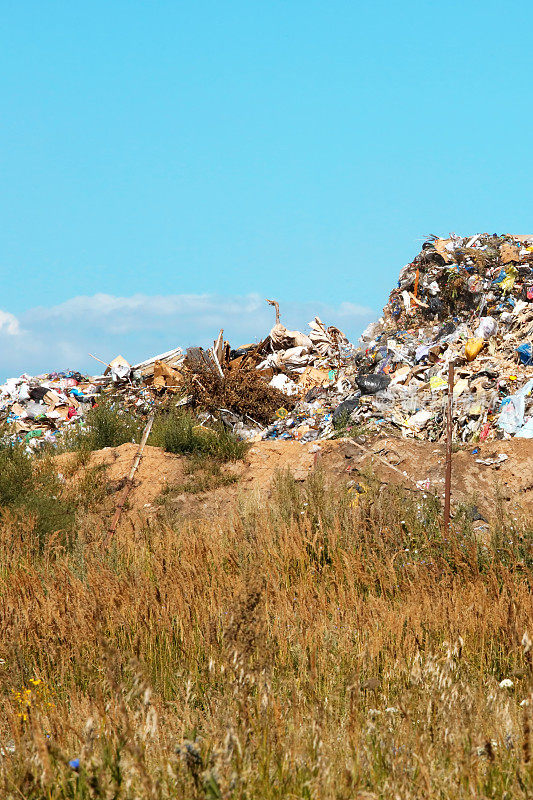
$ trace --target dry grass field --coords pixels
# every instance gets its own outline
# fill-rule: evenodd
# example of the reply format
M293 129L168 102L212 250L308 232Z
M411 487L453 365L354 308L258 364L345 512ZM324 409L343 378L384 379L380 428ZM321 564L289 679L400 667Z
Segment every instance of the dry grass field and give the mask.
M276 475L269 504L251 498L222 520L184 519L170 508L142 527L120 529L108 550L102 549L106 521L99 512L105 492L104 472L89 472L83 484L67 491L44 459L24 503L17 503L12 481L20 480L20 464L0 470L1 525L0 544L1 644L0 797L16 800L113 800L299 798L327 800L386 798L525 798L533 796L533 755L531 751L533 607L531 529L500 516L482 542L472 529L467 513L457 513L450 536L443 537L440 511L435 499L372 485L362 495L327 482L318 471L302 484L286 473Z

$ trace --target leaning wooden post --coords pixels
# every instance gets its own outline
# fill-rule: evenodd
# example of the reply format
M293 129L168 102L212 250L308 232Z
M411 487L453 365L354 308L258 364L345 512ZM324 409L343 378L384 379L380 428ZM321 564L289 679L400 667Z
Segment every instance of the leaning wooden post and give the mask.
M133 486L133 480L143 454L146 443L151 430L155 415L154 411L150 416L143 432L139 447L126 480L124 491L121 500L117 506L110 526L103 543L107 549L115 532L128 496Z
M444 530L447 535L449 533L450 521L451 489L452 457L452 409L454 381L454 364L450 361L448 372L448 391L446 415L446 453L445 476L444 522Z

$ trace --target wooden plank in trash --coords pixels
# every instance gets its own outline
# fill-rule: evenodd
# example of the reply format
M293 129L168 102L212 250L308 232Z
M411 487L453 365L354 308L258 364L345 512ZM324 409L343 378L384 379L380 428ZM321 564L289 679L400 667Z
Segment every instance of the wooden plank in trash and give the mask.
M192 372L201 373L210 372L218 378L220 378L220 375L216 365L213 360L211 354L205 351L200 347L192 347L187 349L186 356L187 365Z

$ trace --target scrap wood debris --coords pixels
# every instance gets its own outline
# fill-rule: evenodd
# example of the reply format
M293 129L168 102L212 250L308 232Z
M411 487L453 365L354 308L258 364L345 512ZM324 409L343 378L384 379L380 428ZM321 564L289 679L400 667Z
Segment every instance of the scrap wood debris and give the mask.
M190 371L186 376L187 393L196 407L228 421L235 419L235 424L242 419L244 425L249 424L262 426L268 425L275 416L276 411L282 406L292 409L296 402L295 398L288 397L280 390L266 382L257 371L251 368L236 370L227 370L222 378L207 371L202 374Z
M6 423L10 436L33 448L44 442L54 443L70 425L84 424L87 412L102 396L111 395L125 412L145 417L160 406L179 405L222 421L244 439L294 439L304 442L333 437L342 428L439 441L443 438L448 364L456 364L452 414L456 441L472 442L513 437L533 437L533 236L520 236L480 234L465 238L452 234L446 239L430 236L412 262L403 268L380 318L366 328L357 347L335 326L326 326L318 316L311 321L307 333L289 329L282 323L278 301L267 301L275 310L275 325L260 342L233 348L221 331L211 348L191 347L185 352L179 347L132 366L122 355L105 364L104 374L89 378L76 371L10 379L0 386L0 421Z

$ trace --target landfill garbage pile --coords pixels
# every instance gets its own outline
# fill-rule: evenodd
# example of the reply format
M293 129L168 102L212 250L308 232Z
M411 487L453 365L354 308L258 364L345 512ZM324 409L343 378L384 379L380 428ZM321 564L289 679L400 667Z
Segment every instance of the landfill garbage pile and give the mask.
M448 364L455 364L453 395L453 420L455 441L473 442L517 436L533 438L533 236L501 236L485 234L462 238L452 234L449 239L429 238L413 261L401 270L397 287L391 293L380 320L368 326L362 337L362 347L356 358L358 373L355 381L361 392L357 407L350 416L354 424L364 424L375 430L393 428L405 435L437 441L444 435Z
M163 411L173 406L192 409L204 425L219 419L243 439L256 440L263 438L294 438L306 441L334 433L331 410L339 404L339 389L331 390L337 385L339 371L352 362L355 349L338 328L326 325L316 316L310 324L308 335L288 329L280 323L279 307L276 301L267 301L276 308L276 322L267 336L258 343L232 348L221 332L211 348L191 347L185 352L179 347L134 365L120 355L108 363L103 374L89 377L76 372L53 373L37 376L24 375L7 380L0 388L0 425L5 424L8 439L23 443L30 451L45 443L56 445L73 426L86 426L88 411L107 397L123 411L144 419L158 406ZM328 403L308 396L321 394L323 386L328 396ZM347 382L340 393L351 388Z
M8 379L0 388L0 419L11 439L25 442L28 447L33 448L44 443L55 444L58 430L84 418L87 411L96 402L97 388L87 379L78 372L63 372L32 377L25 374L17 378Z
M221 332L211 348L192 347L185 351L179 347L132 366L121 355L106 363L103 375L88 377L74 372L10 379L0 389L0 423L6 423L9 436L33 449L45 441L54 444L73 425L86 425L87 411L107 395L125 412L145 418L153 409L175 406L192 409L204 424L220 420L244 440L291 439L308 442L345 433L372 432L438 441L444 437L448 365L454 363L453 418L455 441L471 442L533 435L533 237L481 234L465 239L452 234L449 239L429 238L413 261L404 267L379 320L367 327L357 348L335 326L326 326L318 316L311 320L307 334L283 326L277 301L267 301L275 310L275 324L260 342L233 348Z
M14 443L23 443L28 450L34 450L45 444L57 445L65 433L77 426L85 426L88 412L106 396L112 397L124 412L145 417L153 407L158 386L165 386L164 379L158 376L173 368L169 365L183 358L183 352L180 347L156 357L131 367L125 358L118 356L107 365L104 375L94 377L71 371L57 372L35 376L24 374L17 378L9 378L0 388L0 437Z

